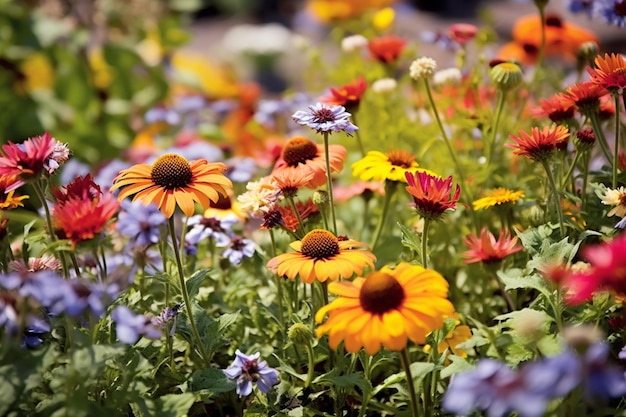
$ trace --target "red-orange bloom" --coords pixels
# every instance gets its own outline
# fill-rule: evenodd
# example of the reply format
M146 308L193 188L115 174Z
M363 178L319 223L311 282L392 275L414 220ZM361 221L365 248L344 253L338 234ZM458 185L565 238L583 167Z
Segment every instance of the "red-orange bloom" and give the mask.
M87 200L91 201L102 195L102 191L99 185L94 182L91 174L88 174L84 177L76 177L72 182L61 188L53 188L52 192L56 199L58 204L63 204L72 199Z
M277 211L280 213L283 225L288 229L295 232L297 230L299 223L298 219L291 207L285 206L277 206ZM296 201L295 204L299 217L303 221L316 214L319 213L319 207L310 199L305 202Z
M461 45L464 45L473 39L474 39L478 31L478 27L472 24L464 23L457 23L450 26L448 32L451 39L452 39Z
M277 174L281 171L286 177L293 176L304 176L311 173L312 177L310 181L306 186L310 188L316 188L326 183L326 164L324 146L316 144L309 139L302 137L296 137L289 140L283 149L280 157L276 163L272 174ZM343 165L347 155L347 151L342 145L332 144L329 147L329 153L331 172L338 172L343 169Z
M573 119L576 111L576 107L572 99L563 93L557 93L546 99L540 99L540 105L531 109L531 114L535 117L548 117L553 123L565 123L570 120Z
M3 155L0 155L0 175L18 175L22 181L37 177L46 168L46 164L50 158L54 150L57 141L47 132L42 135L27 139L24 143L17 144L10 141L2 146ZM19 187L20 183L14 187Z
M345 107L349 111L353 111L360 103L362 97L367 88L367 83L362 75L357 78L357 79L350 83L337 88L330 88L330 95L321 97L319 101L326 104L333 105L340 105Z
M454 210L459 199L461 190L458 183L452 196L450 196L452 189L452 175L445 180L441 178L422 171L418 171L414 173L406 172L405 176L409 185L404 188L413 196L414 202L409 205L415 207L419 214L426 219L435 219L439 217L448 210Z
M549 158L554 151L565 149L569 139L570 134L566 127L559 125L553 125L551 126L545 126L541 131L538 127L533 127L530 134L523 131L519 131L519 136L509 135L516 144L506 144L505 146L514 150L514 154L525 156L534 160L541 161Z
M313 179L313 172L300 171L292 172L288 172L284 170L277 170L270 175L272 179L283 195L287 197L294 196L300 188L304 187Z
M604 57L598 56L595 59L596 69L588 68L588 72L591 77L591 82L599 85L606 89L612 93L616 93L620 90L626 87L626 61L622 55L618 54L605 54Z
M371 39L368 43L368 48L373 57L379 61L385 63L391 63L396 61L396 60L403 50L407 42L406 40L391 35L389 36L384 36Z
M466 258L464 262L468 264L471 263L482 262L487 264L500 262L506 257L522 250L522 246L518 244L518 240L517 236L513 237L503 229L500 232L498 239L483 226L479 237L473 234L468 235L463 241L469 249L463 254Z
M607 94L607 90L603 87L590 81L586 82L576 83L575 85L568 88L565 94L575 105L580 112L585 115L589 115L593 113L597 113L599 110L601 97Z

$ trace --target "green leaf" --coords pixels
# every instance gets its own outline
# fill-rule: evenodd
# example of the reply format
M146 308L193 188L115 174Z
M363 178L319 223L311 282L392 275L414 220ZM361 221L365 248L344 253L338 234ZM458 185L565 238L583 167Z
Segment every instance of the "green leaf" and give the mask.
M84 380L94 379L101 375L105 368L107 360L123 355L126 351L126 346L114 345L94 345L89 347L83 348L76 351L72 354L71 362L74 370Z
M334 370L315 379L315 383L334 386L340 388L352 389L356 386L360 389L364 397L368 396L372 392L373 388L370 381L364 377L363 373L354 373L347 375L334 375Z
M518 289L534 289L539 291L547 297L551 297L552 292L548 287L545 279L536 274L527 275L523 275L522 271L518 269L509 269L511 270L497 272L498 276L505 286L505 290Z
M191 376L189 380L189 389L193 392L200 392L203 394L215 394L229 392L235 389L235 383L229 380L221 370L213 368L205 368L207 369L196 370Z
M202 269L197 271L186 281L186 285L187 289L190 299L193 299L198 293L201 286L204 280L210 269Z
M188 393L184 393L180 394L168 394L160 397L153 401L149 402L153 404L148 404L149 414L150 417L178 417L186 415L195 401L195 395Z
M402 233L401 241L402 245L408 248L416 253L419 258L421 251L421 239L418 237L416 232L410 228L400 223L396 223L400 229Z
M218 320L219 325L218 330L220 334L229 327L236 322L237 319L239 315L239 311L238 311L234 313L227 313L220 316Z
M465 359L459 356L453 355L449 355L448 358L450 359L451 363L443 369L440 373L440 378L446 378L455 374L469 370L475 367Z

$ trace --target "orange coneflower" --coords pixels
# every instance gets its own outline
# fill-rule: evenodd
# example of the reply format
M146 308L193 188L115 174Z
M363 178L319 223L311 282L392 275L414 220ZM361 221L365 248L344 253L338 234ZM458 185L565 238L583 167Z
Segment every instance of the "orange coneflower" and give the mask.
M315 144L313 141L304 137L296 137L291 139L285 144L280 157L276 163L272 174L278 173L282 171L286 177L293 176L299 176L312 173L313 175L310 181L306 186L310 188L316 188L326 183L326 163L324 146ZM338 172L342 170L347 154L345 147L332 143L329 147L329 153L331 172Z
M433 176L426 172L407 172L405 175L409 185L405 187L407 192L409 192L413 198L414 202L409 205L415 207L419 214L426 219L437 219L447 211L455 209L460 196L460 187L457 183L456 189L451 196L452 186L452 175L445 180L437 176Z
M595 84L590 81L577 83L567 89L565 94L575 105L582 114L587 116L593 113L598 113L600 106L601 98L607 94L607 90L599 84Z
M386 153L376 151L369 151L364 157L352 164L353 175L364 181L383 181L387 180L401 182L406 182L405 173L416 171L431 172L419 167L419 165L415 160L415 155L407 151L401 150L392 150Z
M572 99L563 93L557 93L546 99L540 99L540 105L531 109L531 114L535 117L548 117L553 122L566 124L574 118L576 110L576 107Z
M368 250L362 250L369 248L366 244L353 240L344 238L340 239L330 232L322 229L315 229L305 235L302 240L291 243L290 247L296 251L276 256L267 263L268 268L279 275L294 279L298 276L306 283L312 283L316 280L323 282L329 279L336 280L340 278L350 278L354 274L361 274L366 267L374 268L375 255Z
M464 253L465 263L471 263L482 262L487 264L492 263L498 263L508 256L522 250L522 246L518 244L518 236L511 237L509 233L503 229L501 230L498 239L483 226L479 237L473 234L469 235L463 239L469 250Z
M606 89L610 92L614 94L626 87L626 61L622 55L618 54L605 54L604 57L598 56L595 59L595 68L588 68L588 72L591 77L591 82L599 85Z
M326 104L333 105L340 105L345 107L350 113L356 110L359 105L362 97L367 88L367 83L362 75L357 78L357 79L350 83L337 88L330 88L330 94L326 96L320 97L319 101Z
M377 60L384 63L394 63L403 50L407 42L406 40L390 35L388 36L383 36L372 39L368 42L368 48L373 57Z
M547 159L557 150L562 150L566 148L570 135L568 129L561 125L553 125L551 126L545 126L542 130L534 126L529 134L523 131L519 131L519 136L511 135L509 136L516 144L505 144L506 147L514 150L514 154L525 156L533 160L542 161Z
M442 326L445 317L450 316L454 313L454 307L447 298L448 283L438 272L403 262L394 269L387 267L371 273L365 278L356 278L353 282L345 281L329 284L329 291L341 296L317 311L315 318L317 322L322 322L327 313L329 318L317 330L318 337L328 333L330 347L335 350L343 340L346 352L356 353L363 347L370 356L380 351L381 345L389 350L398 351L405 348L409 339L418 344L425 343L426 335Z
M141 201L146 204L154 202L167 218L171 218L177 204L188 218L194 214L194 202L198 202L205 209L209 207L211 201L217 201L221 195L228 196L228 191L232 186L232 182L222 173L227 169L223 163L210 163L203 159L190 162L180 155L172 154L165 154L157 159L152 165L144 164L138 164L121 171L115 179L111 191L125 186L118 196L118 201L135 194L133 201Z

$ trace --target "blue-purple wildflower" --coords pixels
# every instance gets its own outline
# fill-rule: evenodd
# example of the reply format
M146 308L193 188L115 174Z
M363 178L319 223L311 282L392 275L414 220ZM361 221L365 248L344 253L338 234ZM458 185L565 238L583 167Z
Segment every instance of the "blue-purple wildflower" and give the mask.
M593 6L594 0L568 0L568 8L571 13L576 14L582 13L586 14L588 18L592 18L593 14Z
M593 0L593 14L601 18L610 25L621 27L626 27L626 0Z
M258 352L252 355L246 355L237 350L235 359L229 367L222 372L230 379L235 380L236 384L236 392L240 397L244 397L250 395L253 387L253 383L256 383L261 392L266 393L279 381L279 374L277 370L269 367L265 361L259 361L260 353Z
M137 247L146 248L159 242L161 234L160 227L166 224L167 220L155 204L144 205L142 202L132 202L129 200L123 200L121 204L121 209L116 227L120 234L129 238L132 246Z
M24 331L23 339L21 345L21 349L36 349L44 342L43 336L49 333L51 329L50 322L45 318L39 318L31 315L27 320L28 325Z
M309 127L319 133L345 132L350 136L359 128L350 122L351 113L347 112L343 106L330 106L319 102L311 106L306 110L299 110L292 115L292 119L300 125Z
M188 254L197 254L197 245L201 242L207 239L213 239L217 247L224 247L229 245L233 233L231 229L233 225L239 222L238 218L234 215L228 215L223 218L211 217L206 217L201 214L190 217L187 224L189 228L185 236L185 249Z
M581 359L581 367L583 392L586 399L591 402L602 402L612 398L617 398L626 395L626 379L622 368L614 364L609 362L609 356L610 350L608 344L604 343L595 343L586 350Z
M251 240L237 236L233 236L230 241L228 248L224 251L222 256L227 259L232 265L236 266L240 264L244 257L249 258L253 256L255 252L255 243Z
M140 337L144 336L151 339L159 339L162 335L161 331L158 326L154 323L153 318L142 315L138 315L134 313L126 306L117 306L111 314L111 318L116 324L116 330L118 339L122 342L128 344L133 344L138 341Z

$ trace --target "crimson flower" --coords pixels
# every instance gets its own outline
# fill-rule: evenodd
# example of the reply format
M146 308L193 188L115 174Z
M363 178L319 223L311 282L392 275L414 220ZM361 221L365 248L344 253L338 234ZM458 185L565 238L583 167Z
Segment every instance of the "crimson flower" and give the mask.
M472 24L464 23L458 23L450 26L448 33L451 39L455 41L461 45L465 45L473 39L474 39L478 31L478 27Z
M20 179L25 181L30 179L37 178L47 168L47 164L53 155L57 141L47 132L42 135L33 137L28 139L22 143L17 144L10 141L6 144L2 145L2 154L0 154L0 175L17 175Z
M383 36L370 40L368 43L368 48L373 57L379 61L385 63L394 63L396 60L403 50L407 42L406 40L393 36Z
M546 116L553 122L558 124L567 122L574 118L576 110L576 107L572 99L563 93L558 93L551 96L547 99L540 99L541 104L531 110L534 117L542 117Z
M406 171L405 176L409 185L404 188L413 196L414 203L410 203L418 212L424 218L429 220L438 218L448 210L454 210L459 199L461 190L458 184L451 198L450 194L452 190L452 175L445 180L441 178L422 171L418 171L413 173Z
M524 156L537 161L543 161L547 159L557 150L562 150L566 148L569 138L569 132L566 127L559 125L554 125L550 126L546 126L542 129L535 127L532 128L530 134L520 130L519 136L509 135L516 144L506 144L505 146L514 150L514 154Z
M499 263L506 257L522 250L522 246L517 244L518 240L517 236L513 237L503 229L501 230L498 239L483 226L479 237L473 234L468 235L463 241L469 249L463 254L466 258L464 262L467 264L471 263L482 262L486 264Z
M52 192L56 199L58 204L65 204L69 199L93 200L101 195L102 191L99 185L94 182L91 174L88 174L84 177L76 177L72 182L61 188L54 188Z
M330 95L320 97L320 102L332 105L337 105L344 106L349 111L354 111L359 105L362 97L367 88L367 83L362 75L357 78L357 79L350 83L337 88L330 88Z

